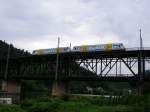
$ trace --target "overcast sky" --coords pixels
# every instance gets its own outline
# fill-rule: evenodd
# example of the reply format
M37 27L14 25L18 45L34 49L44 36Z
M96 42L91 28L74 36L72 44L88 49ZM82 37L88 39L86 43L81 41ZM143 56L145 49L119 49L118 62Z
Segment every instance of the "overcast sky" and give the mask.
M135 47L139 46L139 28L143 29L142 30L143 40L144 46L149 46L150 40L150 0L0 0L0 39L8 42L19 48L29 50L43 48L57 47L57 37L60 36L60 46L68 46L71 42L73 47L75 45L90 44L96 44L112 42L122 42L127 47Z

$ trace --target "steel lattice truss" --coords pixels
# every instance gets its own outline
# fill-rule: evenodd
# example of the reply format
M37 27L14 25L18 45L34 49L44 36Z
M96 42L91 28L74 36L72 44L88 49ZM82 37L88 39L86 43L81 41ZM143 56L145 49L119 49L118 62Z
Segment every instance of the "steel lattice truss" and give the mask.
M86 59L84 60L80 59L76 61L78 65L79 65L87 70L91 71L94 74L100 77L115 76L115 77L124 76L137 76L137 72L138 71L134 70L137 66L138 64L138 60L139 59L135 58L130 57L132 58L109 58L93 59ZM126 66L126 71L121 69L124 67L125 68ZM76 69L75 71L77 71Z
M59 80L106 80L112 78L112 80L121 79L126 79L124 78L130 79L134 78L135 79L143 79L144 77L145 72L145 68L148 69L150 68L150 51L147 51L142 53L142 57L139 56L139 51L129 51L131 52L117 51L119 52L115 52L87 53L76 53L64 54L59 56L58 77ZM53 80L55 79L56 69L56 55L47 55L45 56L35 56L20 58L10 59L9 61L8 72L6 75L6 60L1 58L0 63L0 79L4 78L25 79L36 79Z

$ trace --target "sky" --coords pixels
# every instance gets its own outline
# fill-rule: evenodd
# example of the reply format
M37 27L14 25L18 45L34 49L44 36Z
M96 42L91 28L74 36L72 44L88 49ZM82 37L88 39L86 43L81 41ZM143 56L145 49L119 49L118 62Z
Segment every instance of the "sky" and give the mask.
M149 42L150 44L150 31L149 33L150 25L150 0L0 0L0 39L12 44L16 47L19 48L31 51L34 49L48 48L57 47L57 40L60 36L60 46L67 46L71 43L72 46L79 45L108 43L112 42L116 43L120 42L124 44L124 46L128 48L135 47L139 47L139 30L141 27L142 31L143 45L146 47L150 47Z

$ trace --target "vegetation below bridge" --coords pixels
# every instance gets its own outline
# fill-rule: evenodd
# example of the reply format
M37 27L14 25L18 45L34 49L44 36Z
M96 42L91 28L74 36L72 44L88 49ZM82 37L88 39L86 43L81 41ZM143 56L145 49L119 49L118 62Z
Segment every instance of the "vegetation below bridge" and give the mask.
M17 105L0 105L0 112L149 112L150 110L150 96L148 95L146 96L140 96L142 97L136 96L132 96L114 97L108 97L110 98L102 97L88 97L74 96L68 97L69 96L57 97L53 97L47 98L49 97L34 99L27 99Z

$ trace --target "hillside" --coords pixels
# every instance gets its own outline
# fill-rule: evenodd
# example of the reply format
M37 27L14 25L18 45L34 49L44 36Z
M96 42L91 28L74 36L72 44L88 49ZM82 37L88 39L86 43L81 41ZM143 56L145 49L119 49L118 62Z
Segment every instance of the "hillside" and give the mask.
M11 43L10 46L10 57L14 57L26 55L30 55L30 53L26 51L25 51L22 49L15 48ZM2 58L6 58L6 57L8 53L9 44L4 41L0 40L0 57Z

